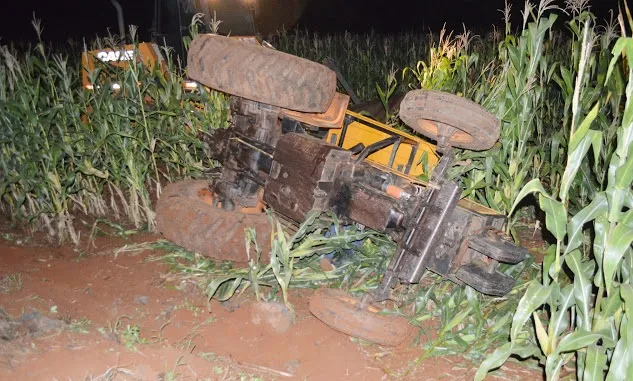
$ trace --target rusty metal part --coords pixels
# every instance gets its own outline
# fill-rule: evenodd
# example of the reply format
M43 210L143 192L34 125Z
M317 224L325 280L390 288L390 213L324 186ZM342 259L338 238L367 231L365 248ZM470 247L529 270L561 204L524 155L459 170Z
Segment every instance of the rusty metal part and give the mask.
M469 100L445 92L425 90L415 90L407 93L400 105L400 118L410 127L416 131L432 139L438 141L438 145L446 145L473 150L485 150L491 148L499 138L500 130L500 120L479 105Z
M232 126L228 129L216 130L210 135L205 135L205 143L212 148L211 157L221 162L224 166L219 178L214 182L213 191L222 199L244 207L255 207L261 198L259 195L268 175L272 161L272 154L279 138L282 134L281 109L277 107L235 97L231 97Z
M408 199L411 195L408 193L402 188L395 185L390 184L385 187L385 193L386 193L390 196L398 200L403 198Z
M267 253L270 248L270 237L271 227L268 217L262 213L255 214L229 211L213 205L213 199L209 190L207 181L193 180L188 180L167 185L156 206L158 231L162 233L165 238L189 250L215 259L239 262L248 262L245 243L245 229L251 227L256 231L258 244L262 249L262 253ZM264 263L268 257L264 255L262 259ZM251 249L251 255L255 255L255 251Z
M439 252L443 251L443 243L447 228L461 191L455 182L445 181L438 191L429 190L419 202L412 219L407 221L407 229L398 245L395 255L390 262L379 287L374 293L374 301L381 301L389 298L390 290L397 280L406 284L418 283L423 272L432 267L432 263L441 258L440 265L449 267L451 258L438 257Z
M394 198L384 193L360 184L351 186L351 198L349 204L349 218L376 231L385 232L391 229L398 229L402 228L404 221L404 213L396 208Z
M395 315L380 314L381 309L369 304L361 306L362 302L341 290L324 288L316 291L310 299L309 306L310 312L320 320L329 326L345 334L378 344L389 346L395 346L405 341L411 332L412 327L405 318Z
M471 261L458 269L455 277L482 293L495 296L502 296L506 294L513 288L515 281L514 279L496 270L497 265L496 261L489 263L479 263L475 261Z
M206 34L197 36L191 43L188 54L187 72L190 78L214 89L233 95L295 111L318 113L326 112L334 97L336 90L336 74L323 65L279 51L217 35Z
M350 98L348 95L337 93L336 94L331 104L325 113L307 113L288 110L282 110L283 115L289 118L291 118L301 123L304 123L321 128L341 128L343 124Z
M453 258L449 268L442 268L442 272L433 267L430 268L456 282L466 284L485 294L499 296L504 295L511 290L515 279L496 270L500 262L516 264L525 259L528 251L521 248L508 241L500 230L505 221L504 217L491 212L485 208L457 208L451 221L452 235L446 238L446 245L452 241L452 244L444 254L447 258Z
M335 146L329 145L320 140L304 134L288 133L279 139L274 155L270 173L264 192L264 201L277 212L282 214L296 221L303 221L309 211L316 209L326 210L328 202L334 182L337 176L337 163L348 161L352 154Z
M505 234L505 233L499 230L488 227L480 233L469 237L468 243L470 248L484 254L494 260L505 263L516 264L526 259L529 254L527 249L514 245Z
M296 221L302 221L310 210L332 210L343 220L352 220L378 231L384 232L401 228L405 218L404 212L396 206L397 199L389 195L382 190L385 180L381 177L384 173L351 157L351 152L346 151L305 134L288 133L279 139L274 155L269 178L265 186L264 199L268 205L276 211Z

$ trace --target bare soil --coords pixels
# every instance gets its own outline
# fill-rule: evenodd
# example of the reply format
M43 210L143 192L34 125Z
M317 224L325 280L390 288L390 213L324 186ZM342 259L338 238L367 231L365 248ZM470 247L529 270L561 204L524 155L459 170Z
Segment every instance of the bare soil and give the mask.
M291 299L296 311L294 322L287 330L261 323L260 311L249 292L227 303L208 301L197 285L184 283L160 261L147 261L149 257L164 254L150 251L133 254L125 253L115 254L116 249L126 244L153 241L160 237L150 234L138 234L127 240L116 238L98 238L93 247L78 250L70 246L45 245L35 239L23 241L15 236L4 234L0 240L0 305L15 322L32 313L63 323L40 332L21 331L11 340L0 339L0 380L313 380L379 380L396 379L463 380L472 379L478 366L460 357L438 357L427 359L416 367L411 366L423 351L407 342L395 348L363 344L331 329L311 315L307 307L312 290L292 290ZM510 362L489 379L541 379L540 372Z

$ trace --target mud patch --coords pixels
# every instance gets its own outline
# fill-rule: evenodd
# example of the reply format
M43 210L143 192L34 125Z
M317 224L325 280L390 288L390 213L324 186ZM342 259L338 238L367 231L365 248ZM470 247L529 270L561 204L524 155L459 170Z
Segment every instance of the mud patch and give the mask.
M21 246L15 241L0 240L0 274L18 274L0 295L0 305L4 310L0 323L14 339L0 343L0 380L104 380L116 376L115 380L285 380L333 380L446 379L465 380L472 379L478 365L457 357L442 357L425 360L403 377L397 377L423 354L423 349L406 343L394 349L364 344L332 329L314 317L308 309L308 301L314 290L290 289L290 302L295 310L294 323L290 324L285 307L258 307L251 292L246 292L224 304L208 300L201 289L191 288L164 263L147 259L166 254L159 251L113 254L121 246L158 240L160 235L138 234L126 240L118 238L97 238L96 247L83 247L81 255L71 246ZM507 363L499 374L504 380L539 379L541 373L521 367L510 368ZM47 334L32 335L28 321L41 332L43 328L52 328ZM261 321L258 325L253 320L257 315Z

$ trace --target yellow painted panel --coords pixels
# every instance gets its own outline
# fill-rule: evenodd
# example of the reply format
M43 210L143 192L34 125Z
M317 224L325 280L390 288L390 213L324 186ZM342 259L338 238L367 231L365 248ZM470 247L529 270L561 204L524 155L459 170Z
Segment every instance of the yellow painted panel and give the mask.
M414 145L418 147L417 151L413 160L411 169L409 173L410 176L419 176L423 174L423 167L421 163L422 157L426 152L428 163L430 168L434 167L438 162L438 158L435 152L435 146L425 141L418 137L396 129L373 120L348 111L348 115L352 116L354 120L348 125L342 145L343 148L348 149L362 142L365 147L394 135L403 137L391 168L396 171L404 173ZM378 164L383 166L387 166L395 145L391 145L374 153L367 158L369 162ZM333 144L339 144L342 132L342 129L330 129L328 132L327 141Z

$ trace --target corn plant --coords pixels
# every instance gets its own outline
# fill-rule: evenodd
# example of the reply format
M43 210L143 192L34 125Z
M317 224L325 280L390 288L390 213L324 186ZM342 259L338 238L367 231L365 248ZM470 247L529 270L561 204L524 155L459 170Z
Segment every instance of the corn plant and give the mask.
M613 78L609 81L604 80L611 58L610 49L617 34L616 24L612 21L603 27L601 31L596 27L588 27L596 23L593 15L580 6L569 10L576 15L568 24L573 36L570 43L572 66L560 62L558 73L554 74L553 79L559 86L564 104L555 105L563 110L562 125L566 127L550 132L552 142L550 152L544 157L540 176L548 189L559 189L565 168L565 156L560 153L567 151L571 130L568 126L579 124L579 120L569 120L583 116L578 110L572 110L572 106L582 110L589 110L599 101L600 108L594 121L594 128L603 132L603 148L593 164L601 165L612 155L615 148L615 136L621 116L621 98L624 92L625 81L620 70L613 71ZM605 174L592 170L590 161L584 160L579 169L579 175L569 186L569 194L570 210L575 213L590 202L598 191L605 186ZM576 87L580 88L583 92L577 92ZM580 77L580 81L573 80Z
M498 116L502 123L499 143L487 152L467 152L461 155L459 159L470 161L469 165L460 168L459 174L464 176L464 195L504 213L508 212L517 195L528 177L538 175L544 150L548 143L544 130L553 119L544 112L545 105L554 100L549 98L547 90L555 63L547 59L545 44L546 39L557 18L556 13L545 14L553 8L549 1L542 1L536 9L526 1L523 27L519 36L510 35L509 13L510 9L506 10L507 37L499 44L499 55L493 61L483 66L477 80L464 94Z
M154 223L152 201L160 192L161 182L192 176L200 176L205 169L212 166L197 135L210 129L226 127L228 118L228 103L223 95L202 88L190 93L183 92L184 72L169 58L164 72L152 69L134 61L124 70L101 64L88 76L94 90L82 89L78 51L75 57L52 52L41 39L35 46L21 52L6 46L0 46L0 169L0 207L17 222L31 229L43 229L60 242L66 239L78 244L77 219L112 216L116 219L125 218L137 227L152 228ZM115 37L95 41L95 47L118 47ZM34 20L34 26L39 36L40 24ZM113 84L119 87L113 92Z
M248 267L235 268L229 263L217 264L212 260L160 243L151 247L165 249L172 252L163 258L173 265L174 269L192 278L200 279L208 297L224 301L252 287L257 300L267 300L276 297L277 292L281 291L283 301L291 308L288 298L289 287L309 287L336 282L349 285L354 274L366 272L374 274L378 267L386 268L386 260L394 247L388 240L370 230L360 231L353 228L342 229L334 215L322 216L318 213L311 213L293 234L289 234L274 216L270 215L272 229L270 239L270 253L263 252L252 229L247 228L245 232L245 242L249 259ZM326 254L348 255L344 251L353 251L359 254L356 265L345 264L332 271L325 272L319 268L319 259ZM266 297L262 291L263 286L271 290ZM324 232L333 230L333 235L325 236ZM352 243L360 241L365 243L359 247ZM267 257L269 261L262 261L263 256Z
M408 67L403 70L403 79L410 73L415 78L414 87L419 87L423 89L437 90L460 94L461 95L465 94L470 87L469 76L477 64L479 57L477 53L470 53L469 46L472 40L470 32L466 31L453 38L451 33L442 28L439 34L439 39L437 43L430 41L428 63L424 60L419 60L415 67Z
M603 79L607 88L620 69L626 71L626 87L623 95L624 107L621 119L617 119L613 153L603 143L611 131L595 129L603 125L596 122L601 105L619 94L605 93L588 112L579 107L582 97L591 96L592 88L582 87L592 41L589 37L589 20L583 24L583 39L579 74L576 80L571 108L571 124L565 169L557 192L549 193L538 178L530 181L521 191L515 204L531 192L537 194L540 206L546 214L546 226L557 242L550 247L544 262L542 279L531 282L514 315L510 332L510 342L500 347L483 362L475 379L482 379L489 370L499 366L512 354L524 357L536 356L543 363L547 379L559 379L563 366L575 359L577 378L585 380L621 380L633 378L633 362L631 358L633 300L632 255L631 244L633 240L633 213L631 209L633 197L633 67L630 60L633 55L633 38L620 37L613 48L608 70ZM581 175L580 170L584 162L591 159L595 163L591 167L596 177L605 176L601 186L593 196L591 202L576 213L570 213L570 188ZM530 318L534 320L535 336L525 327ZM592 234L584 233L587 226L591 227Z

